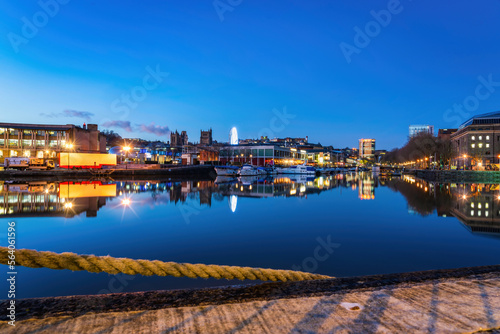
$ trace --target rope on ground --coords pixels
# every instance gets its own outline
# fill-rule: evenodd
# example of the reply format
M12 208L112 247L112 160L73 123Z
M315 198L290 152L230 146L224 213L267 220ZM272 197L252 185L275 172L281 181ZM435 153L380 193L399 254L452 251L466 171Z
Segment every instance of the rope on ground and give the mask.
M138 260L126 258L116 258L108 256L83 255L67 252L59 254L54 252L23 249L15 249L15 264L32 268L68 269L75 271L85 271L97 273L104 272L111 274L123 273L130 275L187 277L194 278L205 278L250 280L273 281L298 281L322 279L329 279L333 277L318 274L289 270L281 270L245 267L220 265L213 265L167 262L155 260ZM0 264L8 264L9 258L9 248L0 246Z

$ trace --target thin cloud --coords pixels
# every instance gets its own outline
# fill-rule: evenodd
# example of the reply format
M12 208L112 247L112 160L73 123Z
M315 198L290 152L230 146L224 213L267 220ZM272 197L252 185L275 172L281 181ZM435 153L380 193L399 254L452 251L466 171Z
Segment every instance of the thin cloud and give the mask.
M148 125L142 124L138 125L139 128L138 131L143 132L150 133L154 134L158 136L164 136L169 134L170 132L168 126L163 126L157 125L156 126L154 122L150 122L152 123Z
M90 121L91 119L95 114L91 112L85 111L80 111L68 109L60 113L49 113L51 114L41 113L40 115L45 117L52 118L66 117L75 118L81 118Z
M129 121L113 120L106 122L101 125L106 128L119 128L123 129L128 132L132 132L149 133L154 134L157 136L166 136L170 134L170 129L166 126L156 125L153 121L149 124L135 124L133 127Z
M123 129L128 132L132 132L133 131L131 125L132 124L128 121L124 121L117 120L113 121L109 121L102 124L104 127L111 128L119 128Z

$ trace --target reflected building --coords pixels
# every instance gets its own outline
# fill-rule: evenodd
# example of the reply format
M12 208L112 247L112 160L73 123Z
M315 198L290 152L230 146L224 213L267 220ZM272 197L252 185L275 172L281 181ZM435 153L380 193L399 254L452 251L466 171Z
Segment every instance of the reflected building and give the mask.
M106 204L106 198L112 197L116 196L116 185L112 184L104 184L100 182L66 182L62 183L56 182L42 182L12 183L0 183L0 218L9 217L72 217L81 214L85 212L87 217L95 217L99 209Z
M500 237L500 219L499 184L469 184L462 187L455 187L453 193L456 200L451 210L451 212L470 232L487 236L491 236Z
M403 194L408 202L409 210L424 216L435 213L440 217L456 217L465 228L474 234L486 236L500 237L500 185L496 184L484 184L476 183L466 184L444 183L431 183L409 176L405 176L402 181L388 185Z
M0 183L0 217L28 217L32 216L63 217L71 217L86 213L86 217L95 217L100 209L115 197L121 197L121 205L130 205L135 202L135 205L160 205L194 203L198 202L200 206L212 207L212 201L223 201L227 196L231 210L236 210L236 205L239 197L263 198L268 197L301 197L306 198L310 195L317 194L337 188L359 188L360 194L371 199L374 198L374 189L377 185L377 180L367 173L353 173L314 177L299 175L286 175L274 177L258 177L222 178L218 177L216 181L210 180L198 180L164 181L153 180L106 182L95 181L81 182L46 182L14 183ZM136 201L132 198L134 194L149 194Z
M375 199L375 190L376 182L375 178L371 177L368 177L368 175L363 176L365 177L359 177L358 184L358 195L359 199L364 200L371 200Z

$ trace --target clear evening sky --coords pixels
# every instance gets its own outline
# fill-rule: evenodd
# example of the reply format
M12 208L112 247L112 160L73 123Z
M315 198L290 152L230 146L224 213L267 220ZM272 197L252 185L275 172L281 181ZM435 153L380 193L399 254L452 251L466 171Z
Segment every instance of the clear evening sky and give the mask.
M433 124L436 129L455 127L469 115L500 110L500 1L433 1L429 0L353 1L175 0L107 1L43 0L37 1L1 1L0 9L0 121L58 124L98 123L127 137L169 140L168 130L186 130L191 141L198 141L200 129L213 128L215 140L227 141L230 128L236 125L242 138L254 138L260 134L301 137L308 135L310 141L337 147L356 147L359 138L376 138L378 148L390 149L405 144L409 124ZM454 104L466 106L454 109Z

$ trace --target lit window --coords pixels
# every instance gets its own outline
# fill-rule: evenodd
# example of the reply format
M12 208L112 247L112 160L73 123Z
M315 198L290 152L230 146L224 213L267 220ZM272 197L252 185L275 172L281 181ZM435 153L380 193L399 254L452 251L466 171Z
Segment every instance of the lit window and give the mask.
M482 140L482 136L479 136L479 140Z
M471 147L474 148L475 148L475 144L471 144Z
M472 136L471 139L474 140L475 140L475 136Z
M489 213L488 211L485 211L485 216L488 217Z
M490 144L488 143L486 143L486 148L489 148L490 146Z
M478 211L478 216L481 216L481 211Z
M483 144L484 143L479 143L478 146L480 148L482 148Z
M486 140L490 140L490 136L486 136Z
M489 203L485 203L485 208L488 209L489 207Z
M471 208L474 208L474 202L471 202Z
M478 203L478 209L481 209L482 208L482 204L480 203Z
M471 210L471 211L470 215L473 216L474 216L474 210Z

